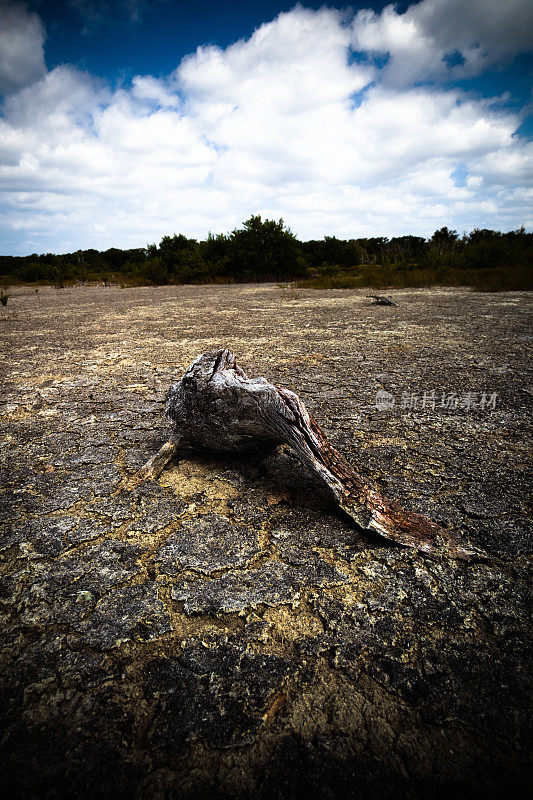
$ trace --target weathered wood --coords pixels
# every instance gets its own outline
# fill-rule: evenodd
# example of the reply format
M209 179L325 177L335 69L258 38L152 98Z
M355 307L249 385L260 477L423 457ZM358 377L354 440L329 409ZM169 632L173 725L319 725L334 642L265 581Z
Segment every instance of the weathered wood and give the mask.
M147 461L142 468L138 471L137 476L138 480L153 479L158 477L178 452L179 446L179 439L174 439L165 443L158 452Z
M234 355L228 348L203 354L191 364L180 381L172 385L167 395L166 414L174 429L175 439L167 444L143 469L143 476L157 476L176 452L179 444L221 451L236 452L270 448L286 443L292 447L301 462L311 470L334 502L362 528L405 546L412 547L431 555L443 550L453 557L466 559L482 556L480 552L435 523L384 498L377 487L344 458L329 442L326 436L297 395L288 389L276 387L263 378L249 379L237 363Z
M375 301L371 305L392 306L396 306L396 303L390 299L383 296L371 295L366 297Z

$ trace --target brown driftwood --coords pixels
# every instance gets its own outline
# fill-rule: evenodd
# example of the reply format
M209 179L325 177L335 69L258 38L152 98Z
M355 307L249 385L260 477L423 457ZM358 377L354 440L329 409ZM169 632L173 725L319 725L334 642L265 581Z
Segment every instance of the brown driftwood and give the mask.
M296 394L287 389L275 387L263 378L249 379L237 363L234 355L228 348L203 354L191 364L179 382L172 385L167 395L166 414L174 429L174 437L142 468L142 477L157 477L181 446L208 448L217 451L240 452L289 444L303 464L310 469L335 503L362 528L395 542L432 555L442 550L452 557L467 559L482 556L480 552L435 523L384 498L376 486L352 466L328 441L324 433Z
M375 295L367 296L368 299L373 299L374 301L371 305L392 306L398 305L390 299L382 296Z

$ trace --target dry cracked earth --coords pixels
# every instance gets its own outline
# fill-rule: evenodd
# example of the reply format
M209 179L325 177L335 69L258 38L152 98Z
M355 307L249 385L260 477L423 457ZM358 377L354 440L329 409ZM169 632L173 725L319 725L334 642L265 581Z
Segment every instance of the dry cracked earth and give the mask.
M372 306L364 291L315 292L271 285L209 287L13 289L7 307L0 309L3 388L1 400L1 697L3 725L0 780L7 798L184 798L366 798L525 797L530 762L528 672L530 647L528 557L531 549L528 498L533 379L531 375L531 296L524 293L486 295L455 289L395 290L396 307ZM232 348L246 372L297 391L339 450L381 486L385 495L445 525L485 551L488 559L470 563L430 558L369 536L321 500L287 449L236 458L186 451L157 480L136 485L131 477L168 438L163 412L165 391L197 355L219 345ZM396 399L393 408L375 408L378 389Z

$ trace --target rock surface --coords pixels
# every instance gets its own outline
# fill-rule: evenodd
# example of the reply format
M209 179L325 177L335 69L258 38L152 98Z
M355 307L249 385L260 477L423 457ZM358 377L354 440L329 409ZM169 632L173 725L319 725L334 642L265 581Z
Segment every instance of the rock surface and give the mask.
M418 798L522 796L530 767L528 692L531 600L527 558L531 550L528 499L531 419L531 302L526 293L484 295L458 290L395 290L395 307L370 306L363 292L303 292L289 299L275 286L210 287L15 289L1 317L4 386L0 406L2 677L2 783L7 797L148 798ZM134 486L127 481L169 436L163 413L165 391L199 353L218 346L231 346L246 369L299 393L335 446L376 480L386 495L456 531L494 557L490 563L433 560L366 535L328 505L288 450L230 457L188 451L156 481ZM378 391L395 403L376 404Z

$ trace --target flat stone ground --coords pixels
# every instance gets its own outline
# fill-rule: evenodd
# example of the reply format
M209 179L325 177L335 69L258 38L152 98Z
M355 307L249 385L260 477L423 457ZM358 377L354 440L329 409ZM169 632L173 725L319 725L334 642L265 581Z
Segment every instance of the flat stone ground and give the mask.
M255 798L441 798L525 796L530 761L528 679L528 554L531 550L527 509L533 384L531 373L531 294L482 294L456 289L392 291L397 307L373 306L364 291L312 291L272 285L207 287L11 289L8 307L0 308L3 390L1 399L2 715L5 722L0 779L8 798ZM488 560L469 564L426 557L361 533L347 518L323 504L287 449L238 459L186 452L155 481L135 486L129 478L169 437L162 405L167 388L198 354L221 345L232 348L246 372L297 391L341 452L377 481L387 496L442 523L487 552ZM393 395L393 408L375 408L380 388Z

